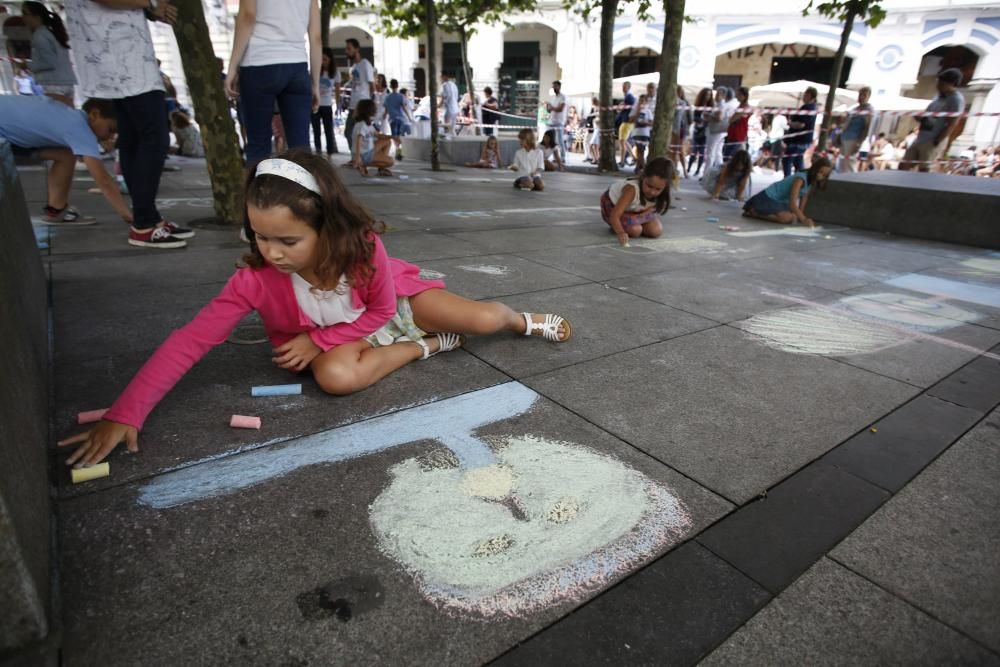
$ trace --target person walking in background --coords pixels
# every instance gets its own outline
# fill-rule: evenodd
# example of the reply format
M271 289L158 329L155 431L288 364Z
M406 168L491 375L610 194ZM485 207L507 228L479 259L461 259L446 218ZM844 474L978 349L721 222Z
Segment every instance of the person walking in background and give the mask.
M387 118L384 105L384 101L389 92L389 87L385 75L381 73L377 73L375 77L374 88L372 98L376 106L376 114L373 122L375 127L378 132L384 132Z
M402 137L409 134L412 117L410 113L408 102L403 92L398 90L398 82L395 78L389 82L390 91L385 97L383 103L389 122L390 134L395 145L395 161L403 159L401 144Z
M854 172L858 171L858 161L856 157L863 141L867 137L872 121L874 109L869 102L871 91L871 87L865 86L858 90L858 103L849 114L839 137L840 149L840 158L839 171L845 171Z
M794 114L789 120L788 127L784 140L785 150L782 160L783 171L786 178L795 172L804 170L804 155L813 142L816 119L816 110L817 90L810 85L803 94L803 103L798 110L805 113Z
M749 104L749 88L741 87L735 91L736 107L729 121L725 143L722 150L724 162L729 160L736 153L747 148L747 142L749 130L749 121L752 114Z
M706 168L711 168L723 163L723 147L728 131L730 119L734 105L729 105L727 100L732 99L732 94L728 88L721 86L716 89L713 110L709 113L707 123L706 158Z
M630 91L631 87L631 83L627 81L623 83L623 100L620 109L615 118L620 155L619 167L626 167L626 160L630 155L630 151L628 143L629 136L633 128L633 124L631 120L633 109L636 103L636 98Z
M485 100L482 105L482 114L483 134L491 136L494 132L494 127L498 122L499 117L495 112L499 110L499 105L491 87L487 86L484 89Z
M712 99L713 93L710 88L702 88L696 97L693 114L692 150L684 176L688 176L697 159L694 177L698 176L704 164L707 138L707 126L710 112L708 108L712 107Z
M338 152L334 130L333 106L334 102L334 91L340 88L340 73L334 66L334 54L331 48L327 47L322 49L322 61L319 82L319 105L311 118L314 146L316 153L321 152L321 126L326 138L326 154L329 156Z
M74 47L72 51L81 93L87 97L110 99L113 103L117 120L118 152L122 174L132 200L133 215L128 237L129 245L148 248L173 248L185 246L185 239L195 236L194 232L162 217L156 206L156 198L170 141L164 87L157 64L146 13L141 9L117 9L115 0L67 0L65 7L69 35ZM157 19L172 23L176 16L176 8L163 0L149 14Z
M246 161L251 166L272 153L272 116L276 102L288 147L309 147L310 114L319 106L319 83L322 59L318 2L314 0L240 0L229 70L225 86L227 94L240 97L248 138ZM309 51L307 55L304 37L308 33Z
M919 131L914 141L907 147L902 160L899 165L899 170L910 170L915 166L922 172L927 172L932 163L946 150L953 130L960 120L958 117L921 117L919 125ZM964 97L957 89L962 80L962 72L956 68L948 68L938 74L937 85L938 94L927 107L926 112L962 112L965 107Z
M442 72L440 78L442 84L440 94L440 103L443 109L443 130L445 138L451 138L455 132L455 125L459 111L459 95L457 87L452 78L448 73Z
M348 38L345 42L345 49L350 67L350 79L348 85L350 93L348 115L345 125L344 134L351 146L351 151L353 155L353 127L356 121L355 112L358 102L364 99L371 99L374 93L374 82L375 76L373 64L363 57L359 41L353 38ZM347 166L351 166L350 161Z
M42 89L44 94L71 107L74 103L74 90L77 80L70 61L69 36L61 18L41 3L29 0L22 4L22 14L25 24L32 32L31 45L32 65L35 81Z
M671 144L670 151L674 165L680 165L685 177L687 177L687 171L685 167L684 144L693 120L690 105L686 100L683 86L677 86L674 116L671 131Z
M561 162L565 163L565 136L566 114L566 98L561 92L561 82L558 80L552 82L552 94L544 107L549 114L547 124L547 129L553 131L557 142Z

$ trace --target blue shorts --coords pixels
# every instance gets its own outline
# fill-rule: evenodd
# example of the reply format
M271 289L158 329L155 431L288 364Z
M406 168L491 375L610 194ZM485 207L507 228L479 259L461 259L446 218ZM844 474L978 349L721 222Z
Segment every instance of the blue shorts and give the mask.
M389 122L391 135L394 137L404 136L410 134L410 126L404 118L390 118Z
M360 154L360 157L363 165L366 166L370 165L374 157L374 149L367 151Z
M790 211L790 205L774 199L767 195L765 191L761 191L746 202L743 207L745 211L750 212L751 210L758 215L771 215L786 211Z

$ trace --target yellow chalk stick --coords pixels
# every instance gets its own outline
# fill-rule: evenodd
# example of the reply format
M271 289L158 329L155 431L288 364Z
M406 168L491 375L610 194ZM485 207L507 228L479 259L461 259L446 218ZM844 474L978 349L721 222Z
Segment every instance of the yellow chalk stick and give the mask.
M73 484L78 484L100 478L109 476L110 472L110 468L109 463L105 462L93 466L82 468L74 468L70 471Z

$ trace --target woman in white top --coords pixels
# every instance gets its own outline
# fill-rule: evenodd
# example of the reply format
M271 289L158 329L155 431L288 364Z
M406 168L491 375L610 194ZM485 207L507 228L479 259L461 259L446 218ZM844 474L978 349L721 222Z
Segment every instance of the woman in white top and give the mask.
M321 63L320 14L317 0L240 0L229 72L224 86L231 97L239 96L247 133L246 159L250 166L271 154L271 121L275 102L279 108L288 148L309 147L310 114L318 108ZM308 33L309 40L308 59L303 37Z
M513 185L520 190L532 190L541 191L545 189L540 175L544 168L544 156L542 150L536 147L534 130L524 128L517 135L521 146L515 154L513 163L509 169L519 171L524 174L516 178Z

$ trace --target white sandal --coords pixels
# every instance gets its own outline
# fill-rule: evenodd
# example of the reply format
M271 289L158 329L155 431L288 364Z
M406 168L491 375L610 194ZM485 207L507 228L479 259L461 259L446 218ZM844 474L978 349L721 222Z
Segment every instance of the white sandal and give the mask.
M464 344L464 336L452 333L436 333L432 335L437 336L439 343L439 349L434 352L430 352L430 348L423 339L416 341L423 349L423 353L421 359L425 360L439 353L451 351L460 347Z
M541 336L546 340L554 342L565 342L571 337L572 331L572 327L570 322L559 315L551 314L544 314L544 322L535 322L532 318L532 314L526 312L521 315L525 318L526 324L525 336L535 335L535 331L539 331ZM560 339L558 331L560 324L564 327L566 333L564 337Z

